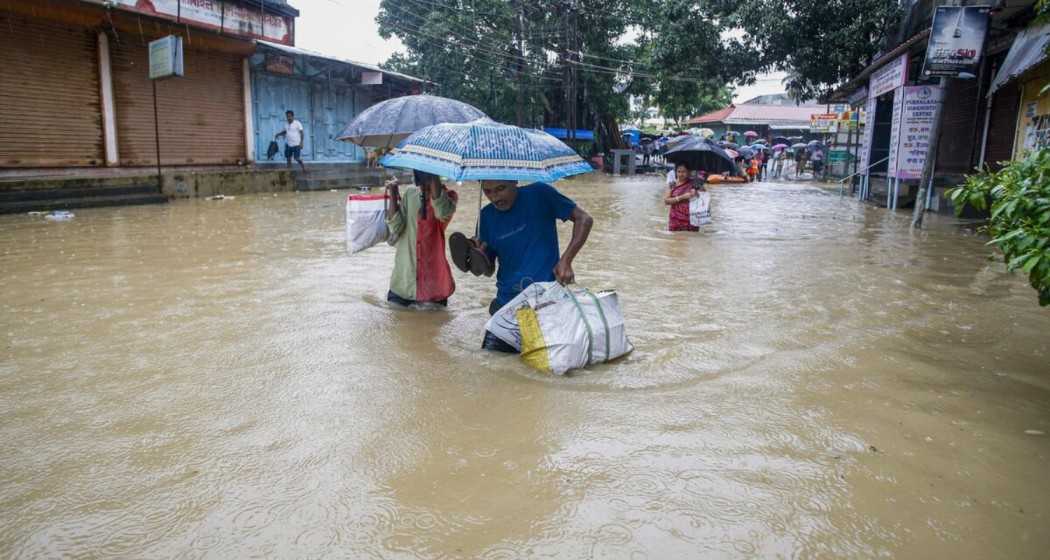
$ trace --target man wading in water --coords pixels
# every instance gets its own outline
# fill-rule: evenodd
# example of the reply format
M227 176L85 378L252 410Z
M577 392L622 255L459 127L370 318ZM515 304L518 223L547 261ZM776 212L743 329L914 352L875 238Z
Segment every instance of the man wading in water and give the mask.
M457 268L477 274L492 275L493 261L498 261L497 294L489 306L489 315L494 314L531 283L556 280L565 286L574 282L573 260L585 243L593 224L593 218L573 201L546 183L536 183L519 188L515 181L481 181L483 192L491 203L483 208L480 215L479 238L471 241L459 232L449 237L450 251ZM573 221L572 237L564 253L559 256L559 249L556 220ZM486 350L512 352L516 350L487 331L482 346Z

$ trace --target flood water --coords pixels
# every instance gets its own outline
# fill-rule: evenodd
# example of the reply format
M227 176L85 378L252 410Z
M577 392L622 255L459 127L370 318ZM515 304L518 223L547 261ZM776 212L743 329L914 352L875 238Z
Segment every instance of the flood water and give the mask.
M405 311L384 303L394 252L386 246L348 257L343 244L343 192L242 196L221 201L189 200L160 206L80 210L72 221L55 223L28 215L0 216L0 335L0 558L587 558L660 559L776 557L1047 558L1050 543L1050 310L1040 309L1024 277L1007 274L983 239L945 217L931 217L921 233L908 229L909 212L889 213L806 183L714 187L712 225L703 233L667 233L661 178L593 176L557 185L595 217L594 232L575 264L578 283L618 290L636 351L624 360L553 379L531 371L515 357L478 351L495 279L456 275L458 288L446 311ZM451 231L474 229L477 187L466 183ZM560 227L563 245L572 225Z

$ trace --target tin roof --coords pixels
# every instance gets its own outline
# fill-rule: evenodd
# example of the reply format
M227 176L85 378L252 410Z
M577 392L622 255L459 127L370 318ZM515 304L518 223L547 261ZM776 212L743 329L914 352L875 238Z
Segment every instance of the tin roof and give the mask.
M734 125L762 125L775 126L783 128L805 128L809 126L811 114L820 114L826 112L826 106L813 104L799 105L782 105L743 104L739 105L730 105L722 109L685 121L691 125L698 125L719 123Z
M988 95L992 94L1004 85L1015 79L1041 63L1047 58L1047 48L1050 44L1050 23L1027 28L1017 35L1000 69L989 87Z
M355 66L366 70L380 72L386 75L407 81L418 83L432 83L426 80L405 74L384 69L376 65L344 59L334 57L313 51L309 50L261 40L256 40L256 43L272 49L292 54L298 55Z

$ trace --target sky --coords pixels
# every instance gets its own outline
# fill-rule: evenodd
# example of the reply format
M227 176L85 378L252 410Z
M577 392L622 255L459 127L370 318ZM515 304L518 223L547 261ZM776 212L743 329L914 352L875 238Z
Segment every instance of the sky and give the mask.
M374 64L382 63L393 53L403 49L402 44L395 38L385 40L379 36L375 20L381 0L289 0L290 4L302 12L296 23L296 46L339 58ZM783 73L761 75L755 85L747 86L738 86L733 101L738 103L759 95L784 92L781 81Z

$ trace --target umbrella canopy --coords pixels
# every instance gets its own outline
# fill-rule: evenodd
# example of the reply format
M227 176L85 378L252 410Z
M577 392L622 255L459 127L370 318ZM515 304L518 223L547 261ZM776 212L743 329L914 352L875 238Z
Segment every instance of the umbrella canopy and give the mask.
M674 164L683 163L692 170L701 170L712 173L734 170L733 157L709 140L689 136L687 139L675 143L665 154L665 158Z
M772 142L774 145L779 144L789 145L791 143L786 137L782 137L778 136L778 137L773 138Z
M699 135L704 138L711 138L715 136L715 132L711 129L707 128L700 128L699 131Z
M545 132L497 123L486 118L466 123L446 123L426 127L403 140L392 153L380 159L381 165L418 170L460 181L477 180L497 180L553 182L568 176L593 171L592 167L567 145Z
M812 140L806 145L813 146L822 145L822 142L819 140Z
M756 132L751 130L744 132L744 136L747 137L757 137L760 135Z
M753 158L755 154L754 150L750 148L745 146L746 147L741 147L738 151L739 155L745 159L749 159Z
M429 95L409 95L380 102L366 109L350 122L337 139L369 147L392 147L411 134L425 127L441 123L463 123L486 117L484 113L471 105L447 98Z
M807 148L807 144L803 143L796 143L791 146L792 149L802 149Z
M731 142L721 142L720 145L724 148L736 150L739 146L738 144Z
M752 144L759 145L757 144L764 145L768 142L764 139L757 139L752 142L754 143Z
M793 136L788 138L789 141L797 143L803 141L803 137L801 136Z
M773 146L773 150L783 150L789 147L787 144L783 143L779 143Z
M730 149L726 149L725 151L727 155L731 158L735 160L736 158L740 157L740 154L734 150Z

